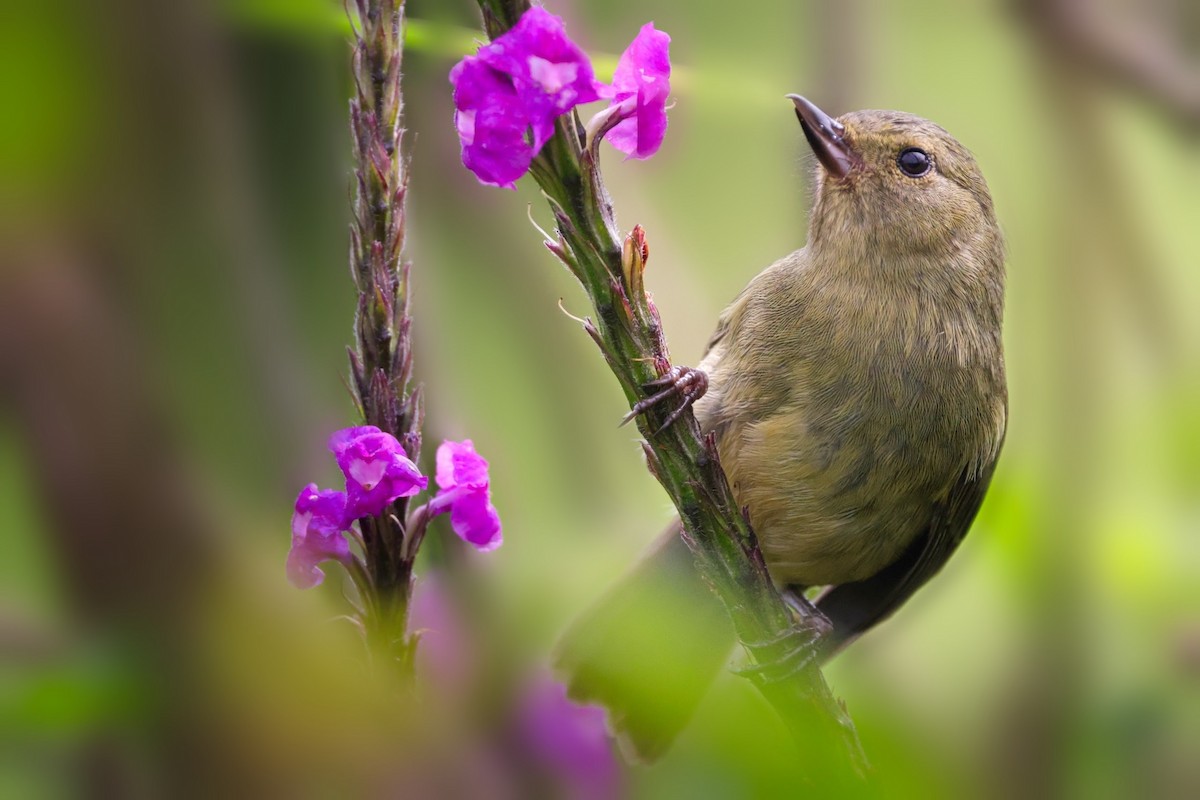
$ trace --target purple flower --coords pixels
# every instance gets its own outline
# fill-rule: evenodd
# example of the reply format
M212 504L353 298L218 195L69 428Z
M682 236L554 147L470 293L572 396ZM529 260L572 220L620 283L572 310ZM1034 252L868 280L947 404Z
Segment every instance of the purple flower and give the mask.
M580 705L570 700L563 685L544 673L537 678L524 698L520 722L521 738L539 762L563 781L566 796L578 798L607 798L620 796L620 769L609 740L604 709L595 705Z
M553 121L579 104L599 99L592 67L587 55L567 37L563 20L535 5L527 11L512 29L481 49L476 57L495 70L509 76L534 131L534 151L538 151L553 132Z
M622 119L607 135L608 141L617 149L632 158L643 159L650 157L658 150L663 140L667 125L666 104L670 89L669 35L655 29L652 22L645 25L620 57L611 87L602 87L601 94L613 100L611 106Z
M292 525L292 543L287 559L287 577L297 588L306 589L321 584L325 573L316 565L327 560L349 561L350 556L349 544L342 533L350 525L346 519L347 494L333 490L318 490L315 484L309 484L300 493L295 503Z
M562 19L536 6L529 9L512 29L455 65L449 76L454 88L455 120L461 143L463 162L483 183L509 188L527 171L530 162L553 133L555 119L580 104L599 99L592 66L585 53L567 37Z
M456 107L455 122L460 139L462 163L483 183L508 188L515 188L515 181L525 174L535 153L527 135L529 123L511 80L474 57L468 57L451 69L450 78L455 86L454 98Z
M398 498L413 495L426 488L428 480L405 454L401 445L395 437L373 426L361 426L339 430L330 438L329 447L346 478L348 500L346 514L348 520L381 514L386 507Z
M430 517L450 511L451 525L456 534L482 552L491 551L502 544L501 526L497 511L491 504L487 461L475 452L471 439L460 442L446 441L438 448L436 462L437 495L428 504Z

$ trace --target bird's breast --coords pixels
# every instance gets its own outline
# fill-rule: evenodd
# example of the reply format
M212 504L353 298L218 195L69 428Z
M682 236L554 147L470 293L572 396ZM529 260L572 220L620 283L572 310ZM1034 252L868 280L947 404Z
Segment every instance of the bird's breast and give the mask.
M775 345L789 356L768 366L744 364L736 337L715 371L716 400L728 414L710 409L709 417L721 417L717 445L739 503L747 507L774 576L782 583L831 584L866 579L896 559L917 533L927 525L935 502L995 432L996 397L984 355L963 347L954 319L933 319L898 313L859 313L826 305L803 319ZM771 397L771 402L755 404L755 397Z

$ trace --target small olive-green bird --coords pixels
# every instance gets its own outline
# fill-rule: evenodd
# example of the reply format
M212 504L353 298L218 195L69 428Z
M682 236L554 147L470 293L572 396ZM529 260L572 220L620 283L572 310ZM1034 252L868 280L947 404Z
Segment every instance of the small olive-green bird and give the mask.
M1004 247L988 188L973 155L940 126L907 113L867 110L832 119L808 100L791 95L802 130L819 163L807 245L759 273L722 314L700 367L708 389L693 405L702 431L713 433L737 503L747 509L773 579L789 593L824 586L815 603L831 624L821 651L830 655L896 610L945 563L970 527L990 481L1006 430L1007 400L1001 333L1004 287ZM642 758L661 753L686 721L731 650L734 635L722 606L699 578L676 521L638 566L567 632L557 657L573 697L608 705L612 726ZM678 392L690 401L703 378L685 372Z

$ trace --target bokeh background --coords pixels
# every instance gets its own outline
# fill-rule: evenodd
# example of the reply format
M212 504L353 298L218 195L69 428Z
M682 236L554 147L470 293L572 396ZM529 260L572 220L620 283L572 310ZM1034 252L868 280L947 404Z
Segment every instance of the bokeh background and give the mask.
M336 577L314 592L295 592L283 576L291 503L303 483L336 484L325 437L354 418L344 378L354 299L347 263L349 175L347 27L338 4L319 0L73 2L6 4L0 15L0 668L0 796L523 796L478 709L502 706L570 620L620 574L671 515L628 429L617 430L623 398L590 341L558 307L583 315L585 300L527 220L549 221L527 181L514 193L478 185L459 163L446 74L479 23L470 0L409 0L414 25L404 77L412 168L408 253L414 263L417 368L428 395L427 442L469 435L493 464L493 494L506 526L505 546L483 557L458 552L447 529L434 532L427 573L440 563L475 643L458 654L475 688L399 712L367 676ZM970 537L939 579L826 670L878 770L874 792L891 797L1200 797L1200 132L1200 4L1177 0L694 3L690 0L554 0L574 37L607 66L647 19L672 35L676 99L665 147L652 161L604 163L621 226L645 225L652 249L648 278L678 362L694 364L720 310L760 268L804 243L810 162L785 92L801 92L834 114L865 107L902 108L937 120L974 151L989 180L1010 247L1006 340L1011 388L1011 429L993 488ZM782 730L748 684L726 676L668 758L624 775L624 788L643 797L785 796L803 791Z

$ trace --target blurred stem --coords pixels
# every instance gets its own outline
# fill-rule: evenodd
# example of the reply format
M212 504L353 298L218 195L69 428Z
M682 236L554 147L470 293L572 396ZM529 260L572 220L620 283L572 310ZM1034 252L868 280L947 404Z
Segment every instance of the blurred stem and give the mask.
M665 430L659 431L671 409L655 408L637 419L649 468L670 495L684 524L686 541L696 557L700 571L722 600L753 666L744 671L807 750L800 755L825 774L856 779L866 771L866 761L850 718L831 692L816 664L815 644L819 636L815 611L794 617L774 585L750 525L738 508L720 464L714 438L702 435L690 410ZM573 113L559 118L556 133L532 163L531 172L550 204L557 223L558 241L545 243L576 275L594 306L598 321L584 320L585 331L596 341L631 405L645 396L642 386L668 372L670 363L658 312L644 290L642 279L648 248L640 225L623 241L615 227L611 203L599 175L595 149L587 150L578 117ZM528 0L478 0L488 35L494 39L510 28L529 6ZM822 752L812 752L813 742L821 742Z
M357 345L350 355L352 383L364 422L396 436L414 462L419 458L422 415L419 388L412 385L409 301L409 265L401 261L405 235L405 199L408 179L407 160L402 151L402 117L401 64L403 48L404 0L353 0L355 10L352 69L356 89L350 105L356 183L351 230L350 268L359 294L355 325ZM401 497L379 517L360 520L369 579L364 625L374 654L382 662L395 664L405 676L410 673L411 650L406 637L407 612L411 591L413 554L404 549L407 500Z
M1012 5L1037 39L1037 44L1086 72L1091 79L1098 79L1131 90L1189 132L1200 132L1200 62L1178 45L1174 30L1169 25L1150 22L1150 14L1137 19L1121 19L1107 4L1090 0L1013 0Z

